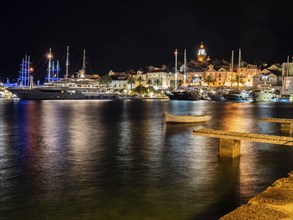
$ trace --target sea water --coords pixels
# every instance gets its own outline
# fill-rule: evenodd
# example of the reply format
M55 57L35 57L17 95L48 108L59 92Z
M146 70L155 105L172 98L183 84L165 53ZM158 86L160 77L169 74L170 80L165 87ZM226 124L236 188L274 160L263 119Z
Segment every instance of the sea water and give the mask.
M278 124L258 121L257 118L266 117L293 118L293 103L273 103L190 101L81 101L0 101L0 220L23 219L61 219L136 220L140 219L169 220L217 219L240 206L265 189L278 179L286 176L293 168L293 147L245 141L241 141L241 156L236 159L224 159L218 157L218 139L194 135L192 131L196 129L207 128L253 133L260 133L274 135L288 135L280 133ZM161 118L165 111L174 114L199 114L203 112L212 115L212 120L204 123L190 124L165 124Z

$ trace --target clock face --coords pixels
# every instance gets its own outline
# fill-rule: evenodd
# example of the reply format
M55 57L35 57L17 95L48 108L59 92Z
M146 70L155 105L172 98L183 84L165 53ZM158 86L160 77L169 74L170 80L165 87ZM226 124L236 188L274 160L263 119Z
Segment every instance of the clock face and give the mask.
M198 54L199 55L205 55L205 50L203 49L199 49Z

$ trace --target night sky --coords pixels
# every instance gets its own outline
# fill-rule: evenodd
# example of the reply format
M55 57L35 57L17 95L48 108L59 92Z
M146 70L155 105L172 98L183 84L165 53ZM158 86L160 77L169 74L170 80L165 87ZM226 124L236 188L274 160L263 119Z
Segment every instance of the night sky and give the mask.
M15 1L0 2L1 46L0 54L1 58L1 66L0 73L3 82L8 77L12 79L18 76L19 65L25 54L29 54L36 69L47 50L52 47L52 52L63 49L69 46L86 50L88 61L88 72L104 74L110 70L117 71L135 70L151 65L158 66L174 64L174 50L178 48L179 54L178 61L183 60L183 50L187 49L187 60L194 59L201 41L204 42L208 54L211 58L230 60L232 50L236 51L241 47L243 60L248 62L263 61L269 63L286 62L288 55L293 56L293 15L287 1L278 1L274 0L266 1L242 1L238 0L230 2L212 0L194 1L175 0L171 1L153 0L132 1L128 0L116 1L112 0L98 1L89 0L45 1L37 0Z

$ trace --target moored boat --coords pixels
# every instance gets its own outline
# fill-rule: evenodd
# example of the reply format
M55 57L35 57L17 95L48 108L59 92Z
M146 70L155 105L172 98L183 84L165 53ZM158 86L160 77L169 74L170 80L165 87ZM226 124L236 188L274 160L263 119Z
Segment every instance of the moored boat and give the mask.
M277 96L275 92L274 88L270 87L272 86L268 84L264 84L262 85L258 85L258 87L251 92L251 96L254 102L277 102L278 100Z
M223 97L224 97L226 101L247 101L250 96L250 95L247 91L235 90L227 90L226 93L223 93Z
M194 123L210 121L212 116L204 114L202 115L176 115L165 112L163 114L163 120L167 123Z
M200 100L200 96L197 91L187 90L175 90L177 91L173 91L165 94L169 97L170 100L183 100L196 101Z
M6 89L16 95L19 99L26 100L69 100L92 99L120 99L119 93L112 93L103 91L98 87L87 85L80 86L80 84L76 82L73 83L69 81L68 82L64 81L62 86L62 81L58 81L60 82L55 82L51 84L47 84L30 88L28 87L10 87Z
M30 64L29 59L26 63L24 71L21 71L21 75L28 74L21 80L20 85L9 87L6 89L19 98L19 99L28 100L70 100L93 99L120 99L120 95L117 93L108 91L100 85L98 78L85 74L85 50L83 56L83 65L81 69L74 76L74 74L68 77L69 53L69 47L67 47L67 51L66 72L65 77L54 81L50 75L51 65L49 59L48 74L48 81L42 85L34 86L32 75L28 76L29 70L30 69L29 64ZM49 54L51 58L51 48ZM21 82L24 81L25 83Z

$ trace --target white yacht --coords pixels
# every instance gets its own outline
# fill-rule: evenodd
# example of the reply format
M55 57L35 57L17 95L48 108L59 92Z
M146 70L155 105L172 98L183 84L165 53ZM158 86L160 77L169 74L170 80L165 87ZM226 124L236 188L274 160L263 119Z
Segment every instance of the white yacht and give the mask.
M270 84L264 84L262 85L258 85L256 89L251 92L251 96L254 102L277 102L278 100L277 94L275 92L274 88L272 88Z

